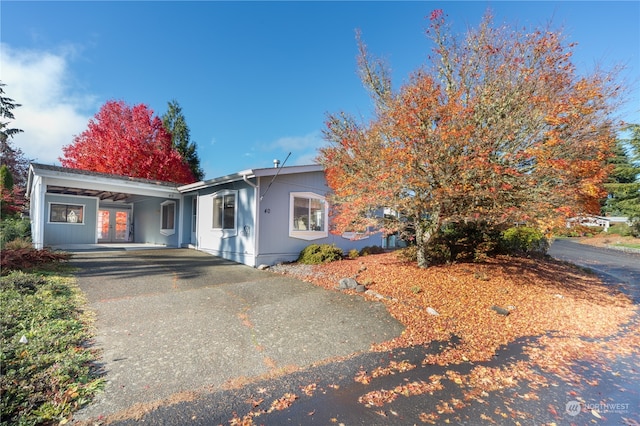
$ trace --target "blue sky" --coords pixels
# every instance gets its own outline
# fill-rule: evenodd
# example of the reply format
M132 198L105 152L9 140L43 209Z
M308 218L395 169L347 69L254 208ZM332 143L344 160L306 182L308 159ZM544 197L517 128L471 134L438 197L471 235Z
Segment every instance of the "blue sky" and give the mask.
M640 123L640 1L532 2L483 1L467 2L212 2L17 2L3 0L0 6L0 75L7 96L24 105L14 111L16 119L11 125L25 131L13 139L28 157L47 164L58 164L62 146L70 143L108 99L123 100L131 105L144 103L161 116L173 98L181 105L208 179L251 168L271 167L274 158L282 160L291 152L287 165L309 164L324 143L321 132L327 112L345 111L360 117L371 113L371 103L356 74L355 30L359 28L371 52L386 59L393 71L395 88L403 83L411 71L424 64L431 47L423 32L428 25L425 18L433 9L442 8L458 32L477 25L488 7L494 12L496 22L526 27L551 25L552 29L562 29L568 40L578 42L573 60L580 72L589 72L596 66L625 65L622 75L630 89L628 103L618 113L627 121Z

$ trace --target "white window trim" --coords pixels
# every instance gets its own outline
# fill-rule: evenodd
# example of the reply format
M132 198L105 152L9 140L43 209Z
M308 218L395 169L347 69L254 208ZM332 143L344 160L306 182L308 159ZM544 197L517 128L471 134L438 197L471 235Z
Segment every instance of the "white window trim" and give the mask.
M175 234L176 230L175 231L176 225L176 215L177 211L176 206L176 201L165 201L160 204L160 232L162 235L169 236ZM162 228L163 224L163 216L164 206L168 205L173 205L174 214L173 215L173 228L169 228L165 229Z
M59 202L52 201L48 202L47 223L54 225L71 225L76 226L81 225L85 225L86 205L84 204L77 204L73 203ZM75 222L77 223L69 222L55 222L51 221L51 209L52 205L62 205L67 206L71 205L76 206L82 206L82 218L83 218L82 222Z
M329 218L328 213L329 212L328 203L325 197L311 192L290 192L289 211L289 218L288 222L289 230L289 237L310 241L329 237L328 236L328 222ZM296 198L316 199L323 201L324 207L324 229L320 231L308 230L301 231L294 228L293 219L294 221L294 199Z
M238 194L238 190L222 190L211 194L211 204L217 197L223 197L227 195L233 195L235 199L234 208L234 228L229 229L221 228L214 228L212 223L210 223L210 228L212 233L217 234L221 238L235 237L238 233L238 205L239 199ZM211 222L213 219L213 206L212 209L212 213Z

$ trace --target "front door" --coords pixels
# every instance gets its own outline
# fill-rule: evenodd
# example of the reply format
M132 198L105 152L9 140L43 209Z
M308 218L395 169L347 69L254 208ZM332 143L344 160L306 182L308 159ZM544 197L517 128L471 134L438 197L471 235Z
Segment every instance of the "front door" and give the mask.
M129 242L130 226L130 210L110 208L106 209L100 209L98 215L97 231L98 233L98 243L105 243Z
M191 244L196 245L197 245L197 197L194 196L192 203L191 227Z

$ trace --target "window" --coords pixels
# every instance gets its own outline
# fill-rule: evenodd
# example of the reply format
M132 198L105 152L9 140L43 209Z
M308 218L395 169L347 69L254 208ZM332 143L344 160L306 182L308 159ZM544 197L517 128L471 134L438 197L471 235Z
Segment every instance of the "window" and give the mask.
M213 198L213 213L212 228L214 229L229 230L236 230L236 205L237 191L226 191L222 193L215 194Z
M49 222L54 223L63 223L84 224L84 205L76 205L58 204L50 203L50 209Z
M176 203L173 201L166 201L161 204L161 234L166 235L171 235L175 233L175 209Z
M309 240L324 238L328 236L327 222L328 210L328 206L324 197L310 192L290 193L290 217L289 234L291 237Z

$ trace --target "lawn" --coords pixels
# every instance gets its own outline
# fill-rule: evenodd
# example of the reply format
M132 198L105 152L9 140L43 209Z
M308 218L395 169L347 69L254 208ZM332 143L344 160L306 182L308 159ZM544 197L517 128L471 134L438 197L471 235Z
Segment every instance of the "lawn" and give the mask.
M622 247L636 249L640 250L640 238L635 238L631 236L622 236L615 234L610 234L602 232L591 237L579 238L579 243L601 247Z
M0 320L0 340L2 372L0 379L0 425L64 424L73 412L88 402L103 383L93 366L96 355L89 345L91 315L83 310L84 300L73 276L56 268L58 272L44 271L26 273L15 272L0 278L0 302L2 313Z

